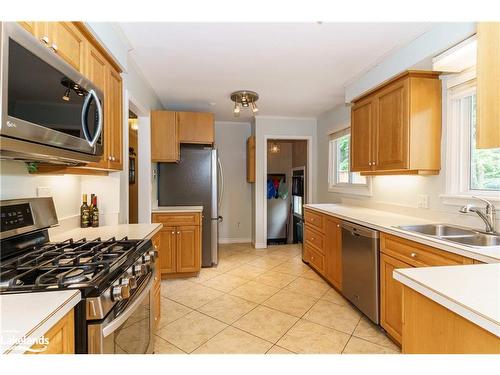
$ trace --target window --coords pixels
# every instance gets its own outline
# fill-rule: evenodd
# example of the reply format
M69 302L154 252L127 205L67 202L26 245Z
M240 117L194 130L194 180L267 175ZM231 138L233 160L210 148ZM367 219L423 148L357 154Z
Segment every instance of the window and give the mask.
M350 157L349 153L350 147L350 129L348 128L330 135L329 146L329 191L342 193L362 195L371 195L371 186L369 178L362 176L356 172L350 172L349 167L350 162L349 161Z
M476 149L476 94L475 75L461 74L468 78L465 82L459 79L461 75L452 78L448 86L448 103L447 114L448 118L447 131L447 154L446 158L447 178L447 196L458 196L469 197L473 194L493 198L500 198L500 148L490 149Z

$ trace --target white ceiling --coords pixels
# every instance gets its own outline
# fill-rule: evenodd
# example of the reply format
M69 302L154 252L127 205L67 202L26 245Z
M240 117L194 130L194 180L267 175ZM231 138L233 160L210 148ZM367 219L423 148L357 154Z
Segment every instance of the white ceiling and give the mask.
M277 116L314 117L343 102L345 84L375 65L391 52L408 43L431 28L432 23L199 23L158 23L138 22L119 24L133 48L131 55L166 108L174 110L214 111L217 121L235 121L232 112L232 103L229 98L230 92L242 89L257 91L260 96L258 103L260 115ZM242 110L240 120L248 120L250 113Z

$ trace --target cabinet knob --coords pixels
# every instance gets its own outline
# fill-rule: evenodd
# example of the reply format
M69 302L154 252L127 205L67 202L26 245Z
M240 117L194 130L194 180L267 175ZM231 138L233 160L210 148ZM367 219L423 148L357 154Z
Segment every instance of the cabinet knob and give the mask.
M337 224L337 228L340 228L340 224Z
M310 221L314 221L314 218L310 218Z
M113 155L112 157L112 161L115 161L116 159Z
M314 256L311 256L310 259L313 260L314 260Z
M111 161L112 159L112 157L110 156L108 156L108 160Z
M180 231L177 231L177 234L180 234Z
M58 46L54 43L53 43L50 48L51 49L55 52L57 53L58 49Z
M170 232L173 234L175 234L175 231Z
M410 254L412 258L416 258L417 257L417 253L413 252Z
M46 36L44 36L40 39L42 43L47 44L49 43L49 38Z
M155 317L154 320L157 321L158 321L158 317Z
M314 241L316 239L313 237L311 237L311 241Z

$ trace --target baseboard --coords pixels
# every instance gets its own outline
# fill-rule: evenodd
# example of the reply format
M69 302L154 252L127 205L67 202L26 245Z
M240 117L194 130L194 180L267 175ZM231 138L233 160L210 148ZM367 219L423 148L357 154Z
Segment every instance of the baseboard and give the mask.
M255 243L253 244L255 249L263 249L267 248L267 243Z
M249 238L219 238L218 241L219 244L226 244L243 243L251 243L251 239Z

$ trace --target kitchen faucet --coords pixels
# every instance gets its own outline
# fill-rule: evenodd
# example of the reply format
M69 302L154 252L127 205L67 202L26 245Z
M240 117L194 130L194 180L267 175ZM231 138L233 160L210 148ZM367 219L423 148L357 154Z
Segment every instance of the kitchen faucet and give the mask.
M486 203L485 211L483 213L482 209L470 204L468 204L463 207L458 211L462 213L475 212L484 222L486 227L485 232L488 233L495 233L496 217L496 210L494 205L489 201L481 197L473 196L473 198L480 200Z

